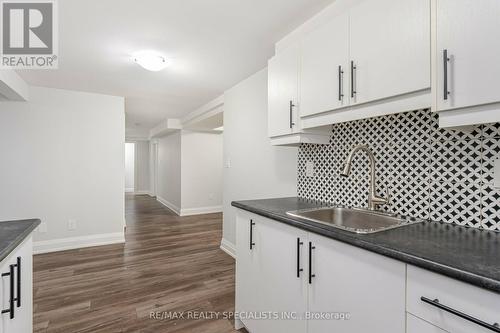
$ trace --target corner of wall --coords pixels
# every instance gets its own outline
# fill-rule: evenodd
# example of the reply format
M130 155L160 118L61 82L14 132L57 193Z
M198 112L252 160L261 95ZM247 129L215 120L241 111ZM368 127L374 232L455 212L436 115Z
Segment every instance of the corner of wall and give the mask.
M232 243L226 239L223 238L221 241L220 249L235 259L236 257L236 245Z

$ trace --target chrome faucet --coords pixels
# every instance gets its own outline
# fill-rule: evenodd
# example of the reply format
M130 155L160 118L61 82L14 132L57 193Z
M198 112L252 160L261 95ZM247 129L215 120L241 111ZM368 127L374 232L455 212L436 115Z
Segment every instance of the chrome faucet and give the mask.
M352 160L356 152L361 150L366 152L369 158L370 162L370 172L371 176L370 185L370 190L368 200L368 205L370 210L376 210L376 206L386 204L389 202L389 192L387 188L387 197L383 198L376 195L376 189L375 162L375 158L371 150L365 145L356 145L353 149L349 155L346 162L342 175L346 177L350 175Z

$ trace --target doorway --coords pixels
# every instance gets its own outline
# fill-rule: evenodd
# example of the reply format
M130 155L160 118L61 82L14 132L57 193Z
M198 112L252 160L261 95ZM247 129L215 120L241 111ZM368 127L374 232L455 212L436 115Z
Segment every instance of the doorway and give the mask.
M125 143L125 193L131 193L135 192L135 143Z
M157 186L158 178L158 143L156 142L151 142L150 147L150 194L153 198L157 196L157 190L158 184Z

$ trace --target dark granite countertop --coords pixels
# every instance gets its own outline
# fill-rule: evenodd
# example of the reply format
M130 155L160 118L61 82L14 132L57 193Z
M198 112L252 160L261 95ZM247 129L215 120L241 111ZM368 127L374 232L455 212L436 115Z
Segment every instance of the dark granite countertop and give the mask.
M239 201L232 202L232 206L264 216L311 232L344 242L362 248L417 266L496 292L500 294L500 233L458 226L451 224L435 222L427 222L405 226L398 228L371 234L357 234L333 228L329 228L324 225L286 215L287 211L318 207L319 203L293 197L287 198Z
M27 236L40 224L40 219L30 219L28 220L24 220L10 221L0 222L0 262L10 254L18 245L22 243Z

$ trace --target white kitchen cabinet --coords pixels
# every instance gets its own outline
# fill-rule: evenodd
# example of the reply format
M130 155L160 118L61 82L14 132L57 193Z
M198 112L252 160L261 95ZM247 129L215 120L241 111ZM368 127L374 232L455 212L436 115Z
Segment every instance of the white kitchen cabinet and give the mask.
M500 2L496 0L433 0L433 9L435 13L434 31L435 41L433 52L435 68L435 81L433 85L434 111L439 111L444 120L440 122L442 126L457 126L489 122L500 121L500 68L498 61L500 54ZM455 112L441 112L455 110Z
M32 237L30 236L3 260L0 264L0 272L2 272L0 294L0 306L2 310L13 309L13 319L9 313L4 313L0 315L0 332L5 333L32 333L32 318L33 315L32 304ZM10 301L11 297L18 298L21 293L20 302L16 300L11 306ZM11 281L11 271L14 275ZM11 285L14 287L11 294ZM4 274L9 273L9 275Z
M438 0L437 5L437 25L436 29L437 55L441 61L437 62L438 83L437 87L438 97L438 111L499 102L500 98L500 67L498 61L500 54L500 2L496 0ZM448 52L449 61L444 61L444 51ZM447 94L443 93L445 82L447 82ZM447 68L447 76L445 77L445 64Z
M350 317L346 320L327 320L321 319L308 321L308 332L321 333L341 332L346 333L371 332L398 333L405 332L405 279L406 269L405 264L353 246L321 236L309 233L309 241L314 248L311 252L313 277L309 289L309 311L313 313L330 312L348 313Z
M430 0L380 0L376 1L364 1L350 9L350 56L353 67L352 71L353 79L351 104L360 104L415 92L430 89Z
M236 252L237 256L236 269L236 278L237 282L235 291L236 295L236 302L235 306L236 312L247 313L254 313L260 310L260 301L263 296L261 286L264 281L263 275L261 273L261 266L262 254L260 242L261 230L261 224L257 216L245 212L241 212L237 215L236 228ZM259 332L263 331L263 322L257 318L249 316L241 319L245 326L252 332Z
M306 322L302 320L297 320L299 316L304 314L307 310L307 279L306 260L307 232L265 218L261 218L260 238L259 245L262 256L260 273L264 280L261 286L261 296L259 300L259 311L274 312L277 317L266 321L261 332L266 333L284 332L291 333L306 333Z
M242 318L242 322L251 333L291 332L296 333L324 333L338 332L347 333L370 332L399 333L484 333L492 331L469 319L474 318L494 327L499 319L500 299L496 293L350 245L345 243L309 232L238 209L237 216L236 306L236 311L252 312L257 315L270 312L273 320Z
M301 89L300 93L300 111L302 117L336 109L348 106L350 99L348 90L349 84L349 16L347 12L340 15L306 35L303 40L302 44L302 48L300 84Z
M268 71L268 116L269 118L268 127L270 137L280 136L290 134L299 131L298 116L298 87L299 53L299 44L296 43L269 60Z
M278 317L271 320L255 320L242 318L243 323L251 333L283 332L302 333L341 332L346 333L369 332L402 333L405 329L405 264L334 240L303 231L293 227L243 211L238 211L237 220L236 311L271 312ZM250 221L254 221L252 236L255 244L250 251ZM347 313L347 320L337 319L337 313ZM330 316L331 319L317 318L317 316ZM312 315L309 319L306 314Z
M299 77L299 87L300 97L297 110L300 117L299 125L302 132L313 131L318 128L336 123L368 118L431 107L431 0L396 0L362 1L358 0L344 3L334 3L319 15L306 23L294 34L287 36L277 49L279 54L299 45L300 70ZM270 92L279 90L270 84ZM299 44L292 44L290 40L297 40ZM269 63L271 68L276 59Z
M490 325L492 325L499 322L500 297L495 293L416 267L407 264L407 312L408 312L446 331L454 333L484 333L492 331L441 308L435 304L428 303L430 302L436 302L441 305L482 321Z
M330 128L305 131L302 130L300 118L299 83L300 48L298 42L291 45L274 56L268 63L268 130L269 136L273 145L296 146L302 143L310 143L327 144L331 135Z
M267 333L278 332L305 333L306 325L305 321L298 321L296 315L306 313L307 287L305 276L305 252L304 248L307 238L307 233L253 214L238 212L237 220L236 311L243 312L244 317L240 319L247 329L252 332ZM261 314L273 314L268 318L263 318ZM298 264L303 271L297 271ZM256 315L251 317L246 314Z
M407 326L406 333L446 333L447 331L441 329L423 320L408 313L407 314Z

